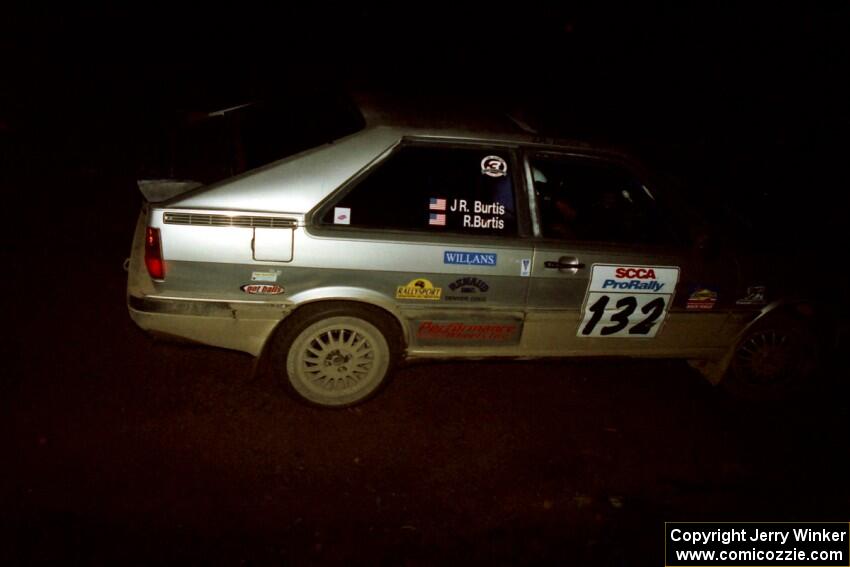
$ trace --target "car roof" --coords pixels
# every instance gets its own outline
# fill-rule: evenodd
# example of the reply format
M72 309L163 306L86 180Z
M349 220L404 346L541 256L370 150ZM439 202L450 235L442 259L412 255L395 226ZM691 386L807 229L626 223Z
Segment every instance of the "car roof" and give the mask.
M541 137L524 131L494 131L481 127L474 130L459 128L426 128L394 123L390 116L376 117L367 115L367 128L325 145L319 146L211 185L192 190L162 203L163 208L304 214L314 207L347 180L405 140L435 140L516 145L531 145L544 149L628 158L627 154L596 145Z

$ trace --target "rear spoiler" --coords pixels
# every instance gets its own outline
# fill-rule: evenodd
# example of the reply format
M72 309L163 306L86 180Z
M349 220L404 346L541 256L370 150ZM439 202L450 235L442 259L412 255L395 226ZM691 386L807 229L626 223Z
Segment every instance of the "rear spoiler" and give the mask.
M141 192L147 201L153 203L164 201L176 196L187 192L203 185L201 182L189 180L159 179L145 179L143 180L138 180L137 184Z

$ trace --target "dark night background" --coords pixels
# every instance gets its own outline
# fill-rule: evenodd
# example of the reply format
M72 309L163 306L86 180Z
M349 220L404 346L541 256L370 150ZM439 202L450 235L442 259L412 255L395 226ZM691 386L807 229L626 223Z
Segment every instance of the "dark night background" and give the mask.
M345 102L353 93L420 122L452 123L456 116L514 113L546 134L621 145L673 179L712 217L723 210L748 227L759 246L821 282L840 322L847 313L846 236L850 52L847 2L817 4L737 4L543 6L525 5L288 8L272 11L220 8L70 12L9 10L0 25L0 187L3 191L4 345L8 350L0 400L6 466L0 478L3 562L255 562L429 564L457 561L496 564L661 564L663 520L848 520L846 388L840 380L788 405L750 407L733 403L679 363L579 361L421 365L403 369L382 396L361 407L336 413L306 408L286 398L273 383L251 378L251 360L235 353L154 343L133 327L124 309L124 261L141 199L133 184L174 115L231 106L257 97L279 103L289 128L270 137L272 145L292 152L359 125ZM846 377L844 363L836 354L826 373Z

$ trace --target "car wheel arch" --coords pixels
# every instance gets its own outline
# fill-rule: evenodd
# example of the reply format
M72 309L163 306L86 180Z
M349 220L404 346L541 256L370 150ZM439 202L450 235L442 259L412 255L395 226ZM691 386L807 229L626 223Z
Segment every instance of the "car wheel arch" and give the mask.
M787 382L797 389L811 387L811 380L817 378L817 369L823 353L822 337L819 332L814 310L808 301L790 299L769 305L738 334L723 359L722 365L723 373L721 384L733 397L757 399L774 393L769 388L776 389L778 393ZM753 388L747 381L759 365L764 366L773 370L758 378L759 387ZM782 351L775 359L777 348Z
M736 352L741 344L753 330L769 322L775 318L791 318L803 323L813 324L815 315L813 314L812 301L800 298L789 298L775 301L763 307L758 314L750 321L736 334L721 358L712 360L692 359L687 362L713 385L717 386L726 380Z
M389 302L369 300L369 298L355 299L340 299L336 297L316 297L296 303L294 307L278 323L265 339L259 359L264 359L268 357L270 346L289 320L298 313L302 314L307 310L320 309L328 307L335 307L343 309L347 306L353 308L361 308L365 307L371 310L376 316L384 318L397 332L400 342L400 347L403 353L409 344L409 331L404 319L400 312Z

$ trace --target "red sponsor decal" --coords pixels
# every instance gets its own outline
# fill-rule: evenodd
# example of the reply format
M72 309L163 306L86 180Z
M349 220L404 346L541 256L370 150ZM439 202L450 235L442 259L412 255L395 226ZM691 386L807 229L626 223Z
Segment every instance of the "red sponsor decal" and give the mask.
M708 288L702 288L694 291L687 300L686 307L689 310L712 310L717 301L718 293Z
M417 337L425 339L481 340L502 341L510 340L515 334L518 326L514 324L468 324L456 322L444 323L425 321L420 323L417 332Z
M284 288L276 284L246 284L240 288L244 293L253 294L276 295L284 293Z
M615 277L620 278L652 279L657 279L653 268L627 268L621 267L616 269L615 273Z

